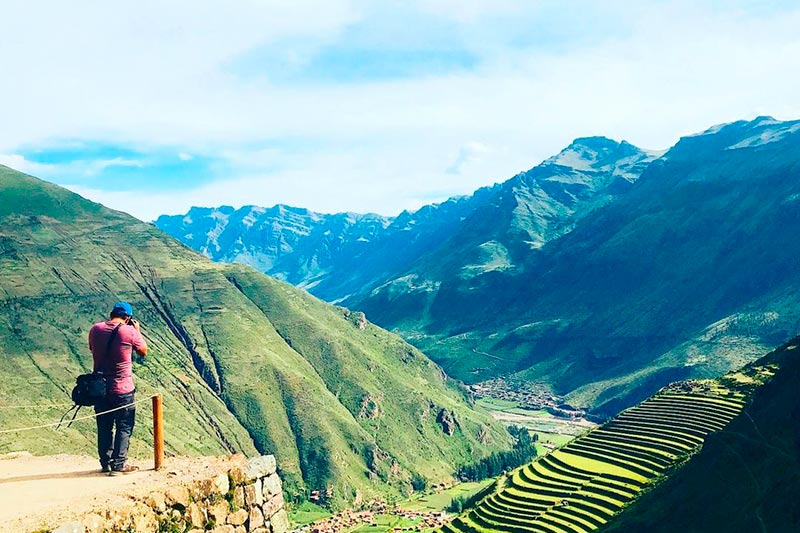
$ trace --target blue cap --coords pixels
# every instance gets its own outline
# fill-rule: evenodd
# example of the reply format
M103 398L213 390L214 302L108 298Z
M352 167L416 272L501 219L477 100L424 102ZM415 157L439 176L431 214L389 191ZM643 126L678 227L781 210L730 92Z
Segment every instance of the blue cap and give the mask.
M133 309L130 303L122 301L115 303L111 313L114 314L123 314L126 316L133 317Z

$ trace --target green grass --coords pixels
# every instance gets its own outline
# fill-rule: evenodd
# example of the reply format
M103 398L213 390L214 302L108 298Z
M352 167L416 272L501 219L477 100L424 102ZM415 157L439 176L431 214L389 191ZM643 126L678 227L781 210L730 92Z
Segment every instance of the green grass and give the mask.
M710 435L699 452L688 465L633 503L604 529L603 533L624 533L630 531L646 531L657 533L680 531L746 531L793 532L797 530L797 494L800 489L800 462L798 458L797 433L800 398L795 390L800 379L799 338L766 357L765 363L777 364L781 367L772 380L765 384L767 372L759 372L759 368L745 368L745 380L738 376L731 383L721 379L726 385L756 389L747 408L747 416L736 417L723 431Z
M416 511L442 511L446 509L453 499L458 498L469 497L477 493L494 482L494 479L488 479L480 482L469 482L461 483L445 490L433 493L427 493L419 495L400 503L400 506L404 509Z
M475 404L480 407L487 409L488 411L503 412L535 417L551 417L552 415L547 411L543 409L535 409L523 407L520 403L516 401L484 396L476 400Z
M572 435L566 435L554 433L536 432L539 438L535 444L538 456L545 455L552 450L544 444L550 444L558 448L563 446L576 438Z
M348 311L319 301L303 291L242 266L214 264L148 224L90 202L55 186L0 166L0 405L66 402L75 377L91 368L85 335L92 323L105 317L114 301L132 301L151 351L147 358L133 367L140 399L159 391L164 395L166 449L170 454L203 455L234 452L275 454L289 495L299 496L310 490L333 490L332 505L341 507L360 493L364 498L405 496L415 475L431 483L451 480L456 467L512 445L505 427L468 405L464 392L445 378L428 358L398 337L368 323L362 330ZM38 454L95 452L94 424L81 422L60 432L50 429L0 436L0 453L23 450ZM0 409L0 427L11 428L57 421L62 412L47 409L18 412ZM152 440L144 405L131 443L134 455L147 455ZM457 421L454 435L447 435L437 419L444 412Z
M331 516L331 512L327 509L311 502L303 502L291 506L289 514L290 520L295 526L302 526Z
M409 519L389 514L380 514L375 516L375 525L365 524L353 527L347 531L350 533L384 533L394 528L413 527L419 523L422 519Z
M465 533L486 533L531 530L549 532L562 530L588 532L604 526L612 516L636 499L640 493L663 480L662 473L668 474L697 450L705 438L730 422L743 406L748 395L770 374L754 367L726 381L740 396L732 402L730 392L719 384L699 383L692 391L667 390L626 411L598 429L570 441L570 437L557 436L564 447L512 472L495 492L459 518L448 528ZM505 410L514 409L513 402L489 401L483 405ZM689 446L685 437L689 433L694 434L694 445ZM623 419L634 421L632 427L622 424ZM634 431L639 431L653 436L639 436Z

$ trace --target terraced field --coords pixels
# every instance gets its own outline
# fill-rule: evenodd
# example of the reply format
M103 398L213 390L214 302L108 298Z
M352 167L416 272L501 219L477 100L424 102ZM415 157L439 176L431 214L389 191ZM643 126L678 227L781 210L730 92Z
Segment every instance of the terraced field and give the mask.
M747 394L740 391L718 387L718 381L698 387L678 383L625 412L605 424L544 457L511 473L493 494L443 528L443 533L558 533L589 532L601 527L644 489L685 459L701 445L708 434L723 429L743 408Z

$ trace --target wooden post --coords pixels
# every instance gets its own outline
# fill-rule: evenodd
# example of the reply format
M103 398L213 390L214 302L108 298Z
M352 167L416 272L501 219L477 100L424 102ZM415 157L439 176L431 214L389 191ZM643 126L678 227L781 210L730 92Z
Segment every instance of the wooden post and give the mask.
M159 394L152 397L153 421L154 453L154 470L159 470L162 466L164 455L163 426L162 396Z

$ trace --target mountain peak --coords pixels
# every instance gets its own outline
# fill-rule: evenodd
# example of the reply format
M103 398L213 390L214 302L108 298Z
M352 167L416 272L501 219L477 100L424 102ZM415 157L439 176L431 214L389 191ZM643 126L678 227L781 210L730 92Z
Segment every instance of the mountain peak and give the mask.
M604 136L588 136L586 137L581 137L575 138L569 146L570 147L581 146L593 149L612 149L616 147L621 143Z
M773 123L781 123L773 117L768 115L761 115L757 117L750 123L766 123L764 122Z
M734 150L759 147L780 141L791 135L796 135L800 130L800 120L788 121L777 120L773 117L764 115L749 121L743 120L715 125L699 133L683 137L669 153L670 159L694 156L698 150Z
M556 155L543 161L539 168L546 169L554 167L563 167L571 171L595 173L600 172L607 172L631 182L635 181L649 162L661 155L661 153L645 151L626 141L618 141L602 136L593 136L577 138L568 146Z

